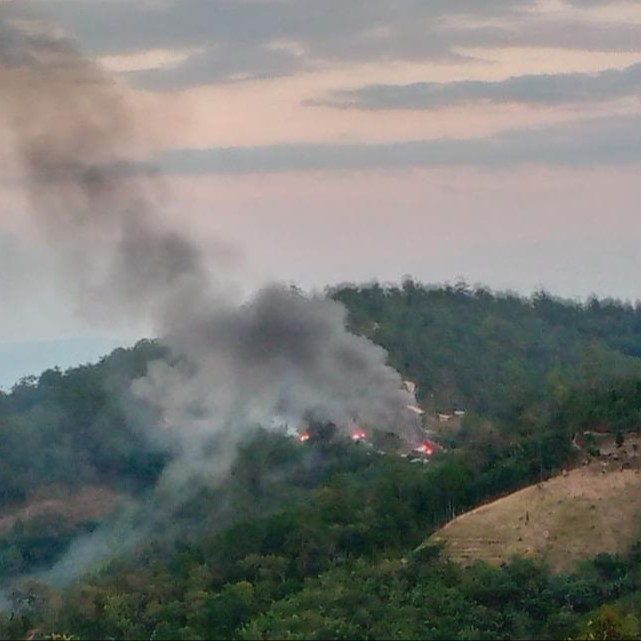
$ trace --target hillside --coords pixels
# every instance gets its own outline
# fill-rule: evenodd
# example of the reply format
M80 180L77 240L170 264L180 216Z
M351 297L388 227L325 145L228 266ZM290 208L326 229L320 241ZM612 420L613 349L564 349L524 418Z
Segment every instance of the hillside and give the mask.
M331 295L347 306L351 326L388 350L391 364L407 377L418 383L418 397L423 406L434 413L450 413L456 409L470 410L509 424L532 403L559 399L577 386L599 386L615 377L638 376L641 372L641 308L617 301L592 299L584 303L557 299L543 292L527 298L510 293L493 293L482 287L472 288L461 282L454 286L434 287L407 280L400 286L346 286L332 290Z
M402 377L417 383L424 425L439 446L424 464L402 456L396 441L369 447L338 434L302 442L268 425L259 425L237 443L225 474L198 474L220 445L213 440L191 468L169 430L157 430L158 415L132 393L132 383L149 372L149 363L171 356L157 341L142 341L131 349L118 349L98 363L27 378L0 396L0 576L0 638L46 638L52 631L88 638L140 639L369 638L581 638L581 627L600 608L641 595L636 514L641 512L640 430L641 415L641 310L623 304L591 302L582 306L539 296L528 299L461 288L432 288L406 283L402 288L360 287L334 292L346 304L350 326L383 346ZM445 542L455 562L420 543L433 532ZM166 480L176 473L191 475L186 492L167 492ZM48 571L60 567L73 569L78 580L60 585ZM641 619L641 610L631 600L624 612ZM531 558L511 561L515 552Z
M544 561L554 570L568 572L576 569L577 562L589 559L601 553L624 554L637 539L641 530L641 472L636 450L630 450L629 456L615 453L585 460L582 466L533 485L460 515L430 537L428 542L444 544L448 555L454 560L467 565L479 559L499 566L517 554ZM629 445L637 445L638 437L629 437Z

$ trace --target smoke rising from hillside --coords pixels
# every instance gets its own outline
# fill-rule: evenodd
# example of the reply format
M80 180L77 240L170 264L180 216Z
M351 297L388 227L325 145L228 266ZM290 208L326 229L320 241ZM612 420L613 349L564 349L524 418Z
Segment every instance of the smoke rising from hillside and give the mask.
M332 421L341 425L356 417L370 425L403 431L410 422L405 408L414 399L402 389L400 376L385 364L385 351L346 330L344 308L331 300L306 296L280 285L267 286L245 305L230 305L218 282L205 267L205 258L197 246L168 225L161 201L162 188L157 177L131 170L136 158L135 138L121 92L94 65L80 57L67 41L4 23L0 4L0 120L10 131L32 205L33 219L54 253L65 290L71 290L78 313L109 323L120 317L150 322L172 354L170 361L153 362L146 377L135 382L133 393L152 405L160 416L158 429L174 430L181 450L160 481L163 491L179 496L195 476L225 474L238 443L249 431L276 423L297 426L304 420ZM216 439L215 456L207 444Z

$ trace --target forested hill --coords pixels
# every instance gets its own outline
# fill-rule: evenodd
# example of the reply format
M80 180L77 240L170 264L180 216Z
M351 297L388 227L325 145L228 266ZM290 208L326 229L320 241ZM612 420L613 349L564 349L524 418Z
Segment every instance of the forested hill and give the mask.
M97 364L47 372L21 381L0 400L0 638L225 639L390 639L641 638L641 546L620 555L601 554L570 574L556 575L536 560L511 560L503 567L458 567L436 548L420 546L430 534L458 514L553 475L595 453L587 442L578 459L573 434L598 428L617 432L617 442L641 430L641 311L615 301L566 302L541 293L529 298L465 287L428 287L407 280L401 287L347 286L333 289L329 294L346 305L350 326L388 349L390 364L419 385L419 398L428 413L466 410L455 431L449 422L438 437L443 448L427 461L397 456L398 451L320 434L303 443L276 431L257 430L239 444L226 477L196 476L185 496L162 492L162 481L177 453L169 430L145 430L158 418L128 393L133 380L146 374L149 362L167 353L156 341L143 340L132 349L117 349ZM71 585L33 580L67 558L85 560ZM111 544L98 564L89 552L106 539Z
M576 390L598 389L600 393L612 382L641 376L641 310L618 302L592 300L585 304L556 300L543 293L527 298L464 287L429 287L406 280L401 287L349 286L333 289L329 294L346 305L351 327L387 349L390 364L418 384L419 399L429 411L449 411L457 407L468 411L467 422L474 432L474 417L511 430L525 422L530 431L539 429L546 421L541 416L569 401ZM154 341L142 340L134 349L118 349L95 365L87 365L63 371L54 369L18 382L9 394L0 392L0 507L23 499L44 483L76 484L99 483L118 488L144 487L154 482L161 471L167 454L165 444L145 442L136 423L145 420L145 409L128 398L126 412L123 403L132 380L145 374L148 362L162 355L162 348ZM573 411L577 416L583 411L576 403Z
M407 279L400 287L375 284L363 286L342 286L331 290L330 295L348 308L351 327L389 350L389 362L406 376L418 382L420 399L430 410L447 412L459 407L496 419L511 419L534 402L545 400L559 400L576 386L598 386L613 379L641 373L641 307L613 300L591 299L584 303L557 299L541 291L529 298L510 293L493 293L484 288L471 288L461 282L455 286L426 286Z

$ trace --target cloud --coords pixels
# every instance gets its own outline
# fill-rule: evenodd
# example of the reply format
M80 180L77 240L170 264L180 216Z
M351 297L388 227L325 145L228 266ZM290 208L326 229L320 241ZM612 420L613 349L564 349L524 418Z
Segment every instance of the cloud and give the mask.
M574 50L622 52L641 52L641 24L621 21L606 21L596 22L582 19L578 16L570 18L539 16L533 14L518 22L493 26L469 27L462 30L452 28L448 35L451 41L462 47L485 47L492 48L515 47L532 47Z
M471 23L487 18L515 16L536 5L535 0L424 0L253 0L242 1L218 0L179 0L160 2L148 0L112 0L106 3L87 0L34 0L8 3L15 17L49 15L94 55L132 54L151 49L197 50L183 62L161 71L129 74L130 80L146 87L163 89L248 78L281 76L329 64L389 60L455 59L461 55L455 50L460 44L451 35L464 35L467 42L467 32L449 32L444 24L457 17Z
M577 7L587 6L596 7L610 5L619 5L625 2L625 0L565 0L566 3Z
M141 87L162 91L246 79L278 77L339 64L397 61L456 61L466 58L465 49L524 46L617 51L641 51L641 25L623 22L596 22L583 19L578 2L574 14L567 17L539 13L535 0L338 0L109 0L15 0L4 3L5 13L17 18L49 16L93 55L132 55L151 50L171 50L185 54L184 60L174 64L125 74L129 81Z
M428 21L437 21L447 16L466 16L471 17L504 16L536 5L535 0L486 0L482 3L472 0L373 0L325 0L321 3L314 0L169 0L162 2L154 0L112 0L105 2L90 0L27 0L12 3L14 15L37 15L45 13L54 17L73 34L91 46L92 52L112 52L137 51L141 49L211 45L230 42L243 43L247 46L260 45L282 39L307 42L314 47L326 47L328 51L332 43L345 46L347 38L356 37L359 41L353 43L354 49L363 46L361 40L371 38L384 27L392 38L407 33L418 26L425 27Z
M306 104L369 110L422 109L427 110L469 104L480 101L495 103L518 103L539 106L548 106L589 102L600 102L630 96L638 96L641 91L641 62L621 70L612 69L594 73L569 73L514 76L500 81L480 81L470 80L444 83L430 82L420 82L403 85L381 84L368 85L357 89L333 91L324 99L310 101Z
M189 56L183 63L167 68L160 68L135 71L127 74L135 85L159 91L163 91L248 79L260 79L294 74L308 66L298 56L284 48L266 48L261 56L257 56L255 52L248 49L242 49L228 44L211 50L207 49Z
M421 140L386 144L324 144L320 143L271 145L259 147L235 147L203 149L187 149L168 151L157 159L161 168L168 174L242 174L309 171L376 170L461 166L503 169L518 165L531 164L580 168L608 165L629 165L641 163L641 116L595 118L576 123L529 129L508 130L487 138Z

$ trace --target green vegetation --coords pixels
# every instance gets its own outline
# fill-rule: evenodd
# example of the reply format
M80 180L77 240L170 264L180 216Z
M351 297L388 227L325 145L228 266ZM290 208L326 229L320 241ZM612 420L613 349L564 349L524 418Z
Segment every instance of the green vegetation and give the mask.
M197 487L169 516L172 523L128 553L111 559L69 587L59 587L13 577L51 566L77 536L101 526L95 520L65 519L53 514L14 520L0 531L0 577L7 586L5 614L0 615L0 638L225 639L563 639L640 638L641 556L637 545L627 555L600 555L570 573L558 574L540 562L516 558L499 568L480 563L464 568L451 562L439 547L422 545L428 536L457 514L555 474L575 462L574 433L608 429L625 448L626 433L641 427L641 309L611 301L563 302L540 292L529 300L465 286L428 288L407 280L401 287L343 286L330 293L348 307L350 326L388 349L390 363L418 385L419 400L429 413L466 410L459 429L439 436L446 448L425 466L330 435L303 444L280 433L260 431L242 444L227 478ZM174 454L170 436L146 439L143 426L155 418L129 394L130 381L145 374L148 362L164 353L157 343L145 340L131 350L117 350L97 365L50 372L21 382L8 394L0 394L0 515L17 514L51 486L71 492L90 484L145 500Z
M143 488L155 482L165 462L168 451L161 443L152 444L143 437L140 427L146 410L137 405L129 393L130 381L145 374L148 361L161 355L162 349L154 342L142 341L132 350L118 349L97 365L73 368L65 372L47 370L37 378L31 377L21 380L9 394L0 394L0 487L0 509L25 500L40 487L57 483L74 486L100 482L116 486Z
M541 291L528 300L513 294L493 294L484 288L472 288L464 283L446 287L426 287L407 279L401 287L346 286L331 291L331 295L349 308L351 326L388 350L391 364L406 376L418 383L421 403L435 411L449 411L456 407L472 410L484 416L507 421L531 408L533 403L563 398L568 391L579 386L597 386L616 378L641 374L641 308L612 301L591 300L585 304L558 300Z

